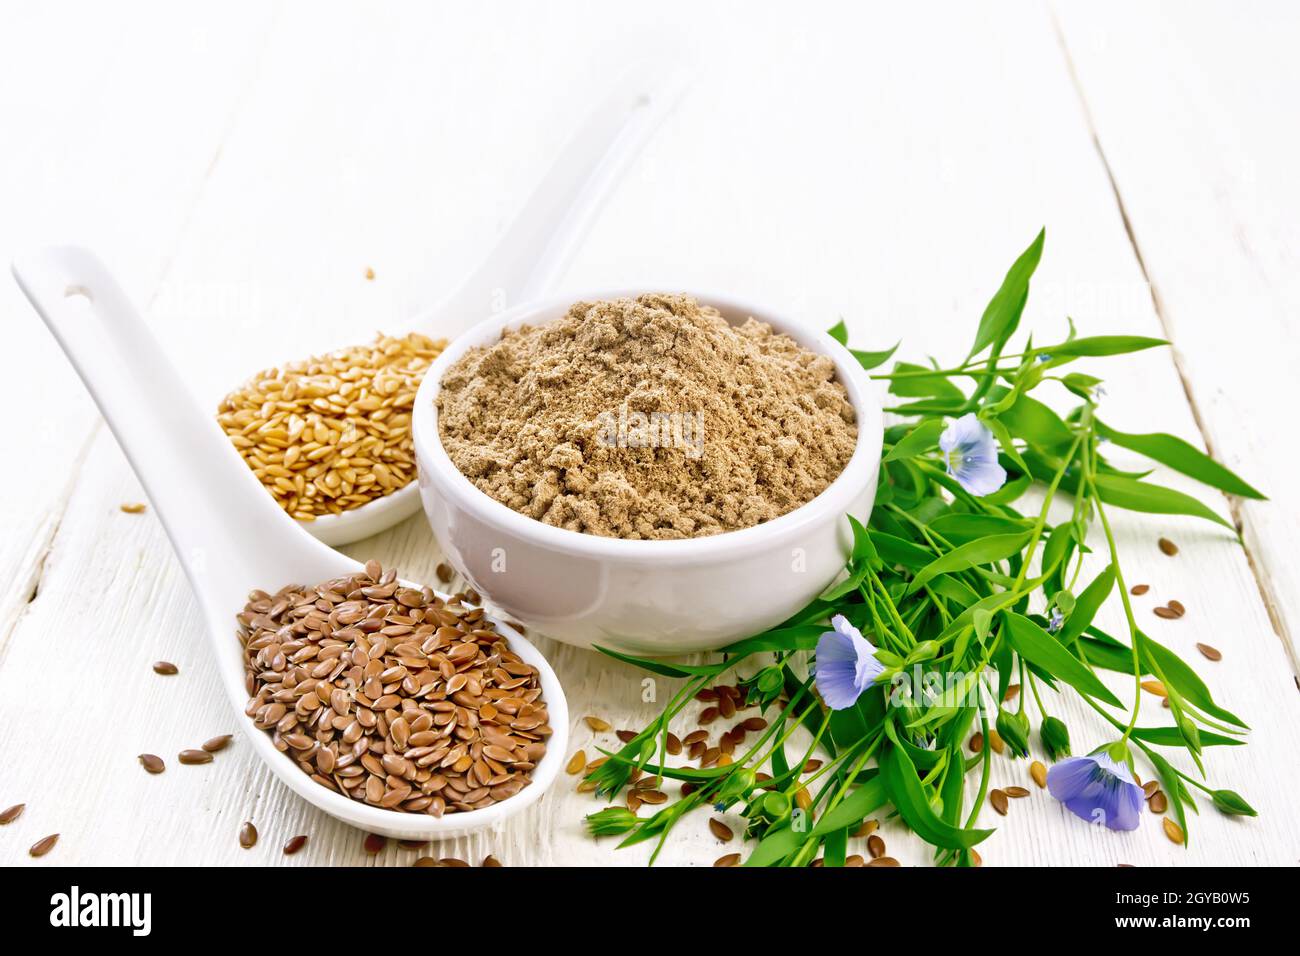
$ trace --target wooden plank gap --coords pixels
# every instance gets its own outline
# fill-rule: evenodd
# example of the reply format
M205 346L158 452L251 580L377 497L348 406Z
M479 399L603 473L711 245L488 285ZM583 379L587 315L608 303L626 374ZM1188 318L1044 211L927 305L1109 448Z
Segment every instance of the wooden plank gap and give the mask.
M19 592L27 594L20 607L13 615L6 615L7 620L0 632L0 662L4 659L11 637L17 630L39 594L46 570L48 559L54 548L68 507L84 464L100 427L100 421L95 421L75 457L70 476L65 483L45 525L46 533L33 542L32 558L28 564L27 579L23 590Z
M1103 168L1132 251L1150 295L1153 307L1165 337L1169 341L1172 359L1194 421L1207 453L1214 458L1212 441L1196 399L1190 379L1177 347L1160 293L1148 270L1119 186L1102 144L1090 107L1056 11L1053 5L1049 10L1052 27L1094 148ZM1289 629L1280 612L1277 597L1270 577L1248 544L1244 531L1246 526L1239 500L1233 495L1223 494L1262 602L1275 634L1282 640L1300 690L1300 664Z

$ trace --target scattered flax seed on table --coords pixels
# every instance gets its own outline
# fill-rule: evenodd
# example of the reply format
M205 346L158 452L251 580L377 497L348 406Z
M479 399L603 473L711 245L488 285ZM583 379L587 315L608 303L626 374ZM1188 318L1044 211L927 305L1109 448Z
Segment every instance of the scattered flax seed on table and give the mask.
M47 854L54 846L58 840L59 834L55 833L45 837L34 844L29 848L29 855L33 857L41 857Z
M293 855L303 848L308 840L308 836L304 834L300 834L292 837L283 845L283 855Z
M998 789L994 789L989 792L989 803L998 814L1005 816L1008 812L1008 796L1005 791Z
M409 483L416 476L411 421L414 397L424 373L447 344L412 332L402 338L379 334L373 344L355 346L263 371L224 398L216 411L219 423L250 468L284 510L299 520L340 513L387 495Z
M132 514L139 514L145 512L147 507L144 503L124 503L120 505L120 510L125 513Z
M1030 775L1039 788L1045 788L1047 783L1047 770L1045 765L1039 761L1033 761L1030 766Z

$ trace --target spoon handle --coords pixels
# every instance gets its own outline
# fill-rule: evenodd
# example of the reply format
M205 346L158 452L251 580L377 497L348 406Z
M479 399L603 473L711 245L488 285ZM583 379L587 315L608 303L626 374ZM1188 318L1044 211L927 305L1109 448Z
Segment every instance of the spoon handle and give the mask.
M490 314L548 294L561 278L593 225L603 204L659 124L668 115L689 86L686 69L669 61L644 62L626 72L567 144L490 254L454 293L435 307L423 324L441 336L454 336Z
M228 617L240 604L251 580L279 587L287 573L331 576L345 559L306 534L274 502L242 460L231 452L229 441L211 415L202 413L187 387L116 281L93 253L77 247L49 247L18 258L11 267L15 278L78 372L146 490L201 601Z

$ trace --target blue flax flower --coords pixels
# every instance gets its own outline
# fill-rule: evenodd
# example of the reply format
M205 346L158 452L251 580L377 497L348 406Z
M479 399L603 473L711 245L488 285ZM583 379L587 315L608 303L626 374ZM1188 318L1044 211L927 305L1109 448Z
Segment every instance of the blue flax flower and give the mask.
M859 697L886 668L875 656L875 647L841 614L832 618L833 631L825 632L820 638L816 647L814 668L816 689L829 707L834 710L842 710L853 706Z
M998 462L997 444L991 431L972 413L968 413L950 424L940 436L939 446L944 455L947 471L969 493L976 496L989 495L1001 488L1007 477L1005 469Z
M1104 751L1092 755L1068 758L1057 763L1049 770L1047 780L1050 793L1076 815L1092 823L1102 823L1111 830L1132 830L1138 828L1143 796L1142 788L1137 785L1129 768Z

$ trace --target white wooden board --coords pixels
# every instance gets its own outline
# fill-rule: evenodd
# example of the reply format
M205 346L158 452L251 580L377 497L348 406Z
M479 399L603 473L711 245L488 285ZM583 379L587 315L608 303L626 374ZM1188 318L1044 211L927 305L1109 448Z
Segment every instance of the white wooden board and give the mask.
M1300 8L1274 4L1262 19L1239 17L1230 6L1201 2L1180 5L1062 4L1058 12L1065 47L1075 69L1099 143L1112 170L1161 313L1163 327L1175 343L1181 376L1205 435L1219 458L1254 481L1271 497L1269 502L1240 501L1234 507L1263 593L1295 664L1300 611L1300 569L1290 557L1300 530L1300 491L1292 479L1300 462L1297 444L1287 439L1293 419L1287 393L1300 360L1297 318L1300 313L1300 187L1294 173L1300 161L1300 131L1293 119L1300 90L1300 64L1292 53L1300 28ZM1139 425L1142 415L1129 412L1130 423Z

